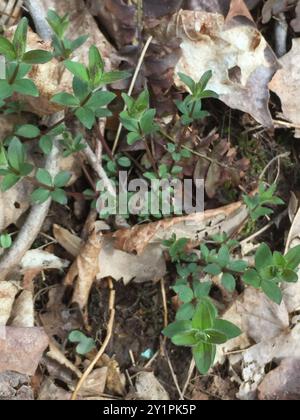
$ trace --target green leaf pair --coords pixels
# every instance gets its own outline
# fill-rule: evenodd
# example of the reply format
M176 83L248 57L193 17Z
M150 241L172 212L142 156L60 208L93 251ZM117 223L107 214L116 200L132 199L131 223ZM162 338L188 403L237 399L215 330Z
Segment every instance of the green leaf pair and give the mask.
M147 136L153 134L158 131L158 127L155 121L156 109L150 109L150 98L149 91L145 90L140 94L136 100L124 93L122 95L124 101L127 109L120 114L120 118L122 125L130 132L127 136L127 141L129 145L133 144Z
M61 17L53 10L49 10L47 16L47 20L50 26L54 33L52 37L52 45L54 49L54 57L60 57L64 59L69 59L73 52L84 44L89 37L85 35L79 37L72 41L65 36L65 34L69 26L70 22L68 14Z
M63 205L66 205L68 201L66 193L63 189L68 183L71 177L70 173L66 171L61 172L53 179L48 171L44 169L38 169L36 176L36 180L42 185L32 193L31 197L34 202L39 204L44 202L51 198L56 202Z
M2 181L1 186L2 191L7 191L20 181L24 177L28 176L33 170L33 166L26 162L26 151L24 146L21 142L17 137L13 137L9 143L8 149L6 152L3 146L1 147L0 168L0 175L4 176Z
M274 213L272 209L265 206L270 206L275 205L273 206L281 205L285 204L283 200L276 196L275 195L276 190L277 186L275 184L268 188L263 182L259 186L258 193L253 196L245 195L244 194L243 199L249 210L251 219L255 222L262 217L268 216Z
M296 271L300 264L300 246L298 246L289 251L285 256L278 252L277 251L272 254L271 250L266 244L262 244L257 251L255 257L255 268L247 270L242 278L245 283L257 288L261 288L268 297L277 304L280 304L282 300L282 293L279 285L284 282L291 283L296 283L298 280L298 275Z
M214 276L218 276L222 274L222 284L228 291L233 292L236 287L236 282L235 275L244 273L248 266L246 262L242 260L235 260L231 259L230 250L229 245L222 245L217 253L215 249L211 250L205 245L203 243L200 248L203 260L207 264L204 268L204 272L210 275Z
M198 83L196 82L190 77L182 73L177 74L181 80L189 89L191 94L186 97L183 101L175 101L177 107L182 114L181 121L184 126L188 126L195 121L209 116L208 112L202 110L202 99L209 98L218 98L218 96L215 92L206 89L208 84L212 77L212 71L207 71L201 78Z
M209 299L203 299L198 305L191 321L176 321L163 330L163 334L171 339L174 345L191 347L196 364L199 371L203 375L207 373L214 363L216 352L216 346L225 343L229 340L238 337L241 333L240 329L228 321L217 319L217 311L215 307Z

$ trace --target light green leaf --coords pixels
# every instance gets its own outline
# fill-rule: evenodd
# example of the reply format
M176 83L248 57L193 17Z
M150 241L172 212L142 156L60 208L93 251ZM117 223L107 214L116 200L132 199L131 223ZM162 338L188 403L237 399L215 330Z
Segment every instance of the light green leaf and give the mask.
M31 195L32 201L38 204L41 204L45 202L49 199L50 195L50 191L46 189L42 188L37 188Z
M70 172L66 171L63 171L61 172L55 176L54 181L54 185L59 188L65 187L68 183L70 181L71 177L72 176Z
M21 177L17 175L13 174L7 174L3 179L1 184L1 188L3 192L7 191L20 181Z
M192 323L193 322L184 320L182 321L177 321L170 324L163 330L163 333L166 337L171 338L175 336L176 335L191 331L192 329Z
M76 116L79 120L86 128L91 129L92 129L93 126L95 122L95 115L93 111L88 108L84 108L82 107L78 109L77 109L75 113Z
M37 97L39 96L39 92L36 86L32 80L28 79L23 79L21 80L17 80L13 85L13 89L17 92L21 94L30 96Z
M236 282L235 277L228 273L224 273L222 277L222 285L230 292L234 292L234 291L236 287Z
M225 320L217 319L214 324L212 328L221 332L226 335L228 340L234 339L242 334L242 331L236 326L230 322Z
M64 106L71 107L75 107L80 105L80 103L79 99L72 95L68 93L64 92L56 94L52 97L51 102Z
M24 124L26 125L19 126L16 131L15 134L18 136L31 139L38 137L40 134L40 129L37 127L33 125L29 124Z
M269 247L264 243L258 248L258 249L255 256L255 266L257 270L260 270L265 268L266 267L273 265L273 256L271 251Z
M88 72L86 68L83 64L69 60L66 60L64 63L66 68L75 76L82 80L86 82L89 82L89 76Z
M261 287L265 294L273 301L279 305L281 304L282 300L282 293L278 285L272 281L268 280L263 280Z
M40 183L49 187L52 187L53 184L51 175L50 174L47 170L43 169L38 169L36 174L36 178Z
M0 36L0 55L4 55L8 60L14 60L16 57L16 53L13 44L6 38L2 36Z
M58 188L54 190L56 191L51 192L51 198L56 202L62 205L66 205L68 203L68 199L66 194L64 190L62 189L58 189Z
M199 330L204 331L204 330L212 328L216 319L217 315L217 311L215 307L211 302L209 299L203 299L198 305L196 309L196 311L192 320L192 327Z

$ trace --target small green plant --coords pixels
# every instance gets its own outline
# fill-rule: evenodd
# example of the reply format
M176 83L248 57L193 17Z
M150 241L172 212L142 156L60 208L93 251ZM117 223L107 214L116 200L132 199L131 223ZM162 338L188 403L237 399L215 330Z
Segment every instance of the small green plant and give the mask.
M52 53L42 50L36 50L26 51L27 44L28 24L27 18L23 18L18 25L12 41L0 35L0 54L4 56L6 60L5 71L5 78L0 80L0 99L3 100L12 96L15 92L25 95L37 97L39 93L34 83L31 79L26 78L26 76L30 71L33 64L44 64L52 59Z
M276 190L277 186L275 184L268 188L264 183L259 184L258 192L254 196L244 195L243 198L244 201L247 206L250 213L250 216L253 222L257 221L257 220L262 217L271 215L275 212L270 208L265 206L274 206L281 205L285 204L283 200L276 196L275 195Z
M89 53L89 64L87 67L80 63L73 61L67 59L64 63L66 68L74 75L73 84L73 95L69 93L64 92L54 95L52 102L58 104L71 110L79 120L86 128L91 129L95 123L97 118L107 117L112 115L107 106L115 99L116 95L112 92L101 90L105 85L127 78L131 75L127 72L115 71L105 72L104 67L104 63L100 53L96 46L91 46Z
M120 119L123 125L129 132L127 136L127 141L129 145L131 145L158 131L158 127L155 121L156 110L150 108L150 100L149 91L145 89L139 96L136 100L124 93L122 95L127 108L128 109L120 114Z
M192 154L189 150L183 149L178 148L178 147L176 144L172 143L168 143L167 146L167 150L170 154L174 162L179 162L183 159L187 159L191 157L192 155Z
M178 74L182 82L189 88L190 94L182 101L176 101L177 107L182 114L181 121L184 126L188 126L196 120L202 119L209 115L208 112L202 109L202 100L206 98L218 98L218 96L215 92L206 89L208 84L212 77L212 71L207 71L201 78L199 82L195 82L192 78L182 73Z
M284 255L277 251L273 253L268 245L264 243L260 245L255 255L254 265L250 267L247 261L234 258L233 253L239 246L239 242L224 233L215 235L206 243L201 243L199 252L189 251L189 240L185 238L178 238L174 234L169 240L162 242L168 251L172 263L176 264L177 280L172 288L177 295L181 304L176 314L176 321L168 326L164 331L165 335L170 338L174 344L191 347L198 368L201 374L206 374L215 360L216 346L236 337L241 333L237 327L224 321L218 319L217 310L210 299L210 295L214 277L219 277L221 284L228 292L233 293L237 286L237 281L243 282L245 286L251 286L262 291L269 299L280 305L282 301L282 293L280 287L281 283L295 283L299 280L297 270L300 264L300 245L294 248ZM275 196L276 186L269 188L260 185L258 194L254 197L244 197L244 201L249 207L249 218L257 220L273 213L266 205L279 205L283 203L281 199Z
M96 346L95 341L91 338L87 337L85 334L80 331L72 331L69 335L68 340L72 343L79 343L76 347L76 351L79 355L83 355L83 356L89 353L96 348Z
M54 51L53 55L58 58L69 59L73 52L84 44L88 38L88 35L83 35L72 41L65 36L65 34L68 29L70 23L69 18L67 14L61 17L53 10L49 10L47 16L47 20L53 32L52 40L52 44Z
M1 148L0 155L0 173L3 177L1 184L2 191L6 191L13 187L16 184L23 178L27 176L32 172L34 168L31 164L26 161L26 152L24 144L16 137L14 137L10 140L9 145L6 151L3 145Z
M175 345L182 346L191 347L194 358L198 369L201 374L206 374L214 362L216 354L216 346L225 343L229 340L239 336L241 333L240 329L231 323L218 318L217 310L210 300L206 298L201 298L203 299L199 302L191 320L180 320L171 324L163 330L164 335L170 338Z
M272 253L269 247L265 244L261 244L255 255L255 267L250 269L245 272L242 278L245 283L263 291L271 300L278 304L280 304L282 300L282 293L279 286L283 283L296 283L298 280L298 275L296 271L300 264L300 246L298 246L289 251L285 256L278 252Z
M72 175L69 172L63 171L56 175L53 180L48 170L42 169L38 169L36 175L36 181L41 186L32 193L32 200L36 203L42 203L46 201L51 198L56 202L63 205L67 204L68 201L66 193L63 188L67 185Z

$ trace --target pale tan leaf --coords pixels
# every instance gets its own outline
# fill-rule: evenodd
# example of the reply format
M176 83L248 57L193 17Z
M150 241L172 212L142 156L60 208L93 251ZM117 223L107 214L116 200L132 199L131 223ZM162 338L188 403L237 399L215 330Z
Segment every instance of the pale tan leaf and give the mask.
M77 236L60 226L55 224L53 227L53 232L54 236L57 241L68 253L74 257L78 257L82 244L82 240Z
M32 292L24 289L15 301L13 308L12 314L11 315L10 326L17 327L22 327L27 328L34 327L34 305Z
M296 128L295 137L300 139L300 108L298 99L300 94L300 39L298 38L293 39L293 45L290 51L280 59L281 69L277 71L270 84L270 89L278 95L281 101L283 113L285 118L297 126Z
M138 398L142 400L158 400L156 401L171 400L167 392L161 384L157 379L152 372L142 372L137 375L136 381L136 385L135 383Z
M108 369L107 367L101 367L103 368L96 369L88 376L84 383L79 392L79 396L84 399L85 398L101 397L101 396L104 392L106 384L107 379Z
M4 327L0 327L0 372L13 371L29 375L34 375L44 351L48 345L48 338L43 329L41 328L26 328Z
M230 235L233 231L237 230L244 221L248 213L245 207L239 202L214 210L209 210L204 213L197 213L187 216L163 220L157 222L144 225L137 225L130 229L119 230L112 236L116 239L115 247L129 253L136 253L141 256L148 245L153 244L161 246L162 241L170 239L174 233L179 238L185 238L189 239L196 244L201 242L206 235L212 235L220 232L226 232Z
M102 236L95 229L94 231L87 241L82 247L78 256L72 265L65 279L65 285L72 285L76 279L77 279L72 300L77 303L82 310L87 304L91 288L99 270L98 265L98 258L102 245Z
M18 292L18 288L11 282L7 281L3 281L1 282L0 283L0 327L6 325L11 315L12 308L15 300L15 296L16 296Z
M69 369L73 372L74 372L79 379L82 375L80 371L73 363L69 361L58 347L53 341L50 341L49 347L50 347L49 351L47 354L48 357L63 366Z
M227 26L223 15L214 13L183 11L179 20L177 14L168 25L164 22L169 34L175 28L182 39L181 47L182 56L175 69L175 73L182 72L198 81L207 70L213 71L213 76L207 88L216 92L222 101L232 108L246 112L263 125L269 127L273 126L271 114L268 107L269 99L269 92L268 85L279 66L275 55L262 35L251 22L242 24L233 18ZM181 88L186 88L177 76L174 81Z

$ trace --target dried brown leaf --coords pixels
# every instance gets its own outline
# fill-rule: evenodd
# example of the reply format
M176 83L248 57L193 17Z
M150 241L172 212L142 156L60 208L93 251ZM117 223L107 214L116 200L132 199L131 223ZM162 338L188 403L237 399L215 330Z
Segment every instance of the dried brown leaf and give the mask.
M42 328L26 328L4 327L0 327L0 372L13 371L29 375L34 375L43 354L49 343L47 336Z
M77 303L82 310L87 304L91 288L98 272L98 258L102 245L102 236L95 229L86 243L82 247L78 256L72 265L65 279L65 285L73 285L76 278L77 279L72 300Z
M290 51L280 59L281 69L277 71L270 84L270 89L278 95L281 101L283 113L286 119L297 126L295 136L296 138L300 138L300 109L299 105L300 85L300 39L298 38L293 40L293 45Z
M12 308L15 300L15 296L17 295L18 291L18 287L11 282L7 281L3 281L1 282L0 283L0 327L5 326L6 326L7 323L11 315Z
M214 210L209 210L203 213L197 213L187 216L163 220L158 222L148 224L134 227L130 229L119 230L113 236L115 239L115 247L129 253L136 253L141 256L148 245L153 244L160 246L162 241L169 239L174 233L179 238L185 237L196 243L200 242L207 234L211 235L220 231L230 233L238 228L245 218L248 210L239 202Z

